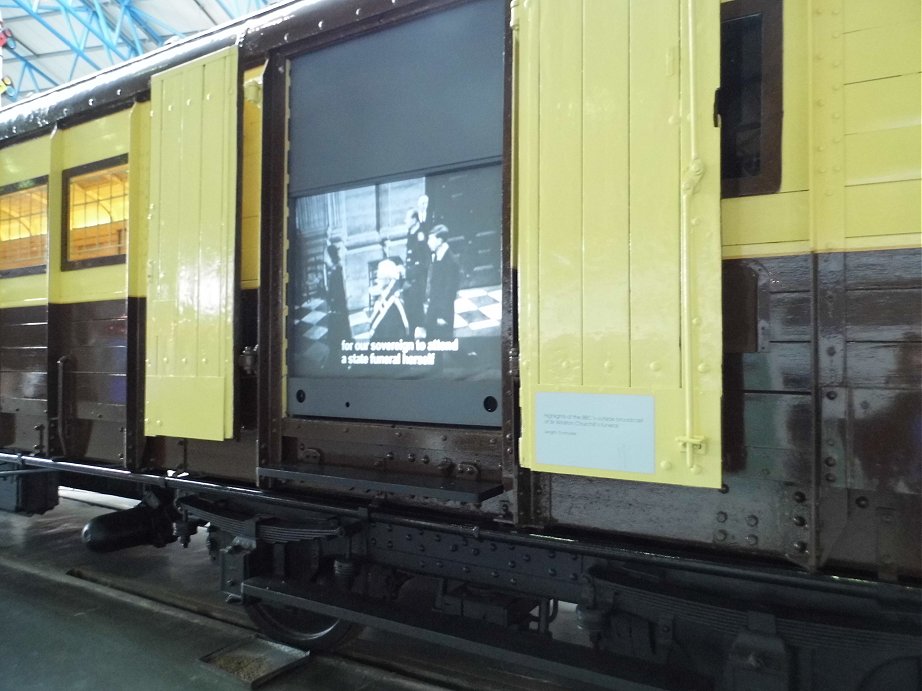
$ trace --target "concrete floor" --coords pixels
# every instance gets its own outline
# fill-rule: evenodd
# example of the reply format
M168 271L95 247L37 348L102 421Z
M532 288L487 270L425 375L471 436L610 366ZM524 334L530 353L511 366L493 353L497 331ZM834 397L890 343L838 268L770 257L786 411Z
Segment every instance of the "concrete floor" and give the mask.
M91 517L116 508L128 508L136 503L63 490L60 506L43 516L27 517L0 512L0 689L33 690L112 690L240 689L248 686L200 660L223 647L249 640L256 634L241 606L225 604L218 590L217 566L209 560L202 535L197 535L187 550L175 543L162 549L139 547L104 556L87 551L79 540L80 530ZM370 630L335 654L314 655L305 663L261 687L272 690L303 689L498 689L573 689L572 683L536 678L526 669L509 667L456 653L445 648ZM574 628L564 620L562 628Z

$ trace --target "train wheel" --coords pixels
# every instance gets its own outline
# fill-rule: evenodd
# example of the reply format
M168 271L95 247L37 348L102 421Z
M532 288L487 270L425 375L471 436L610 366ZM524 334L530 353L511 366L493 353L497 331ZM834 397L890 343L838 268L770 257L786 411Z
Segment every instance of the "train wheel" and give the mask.
M332 650L342 645L358 635L363 627L343 620L293 608L274 606L257 601L246 605L247 614L263 633L272 639L303 650Z

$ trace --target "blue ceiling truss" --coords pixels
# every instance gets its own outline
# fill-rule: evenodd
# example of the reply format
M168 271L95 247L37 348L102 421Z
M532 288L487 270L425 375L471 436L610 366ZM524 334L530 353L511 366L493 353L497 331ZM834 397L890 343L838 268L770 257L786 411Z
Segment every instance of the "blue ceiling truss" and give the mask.
M56 52L68 52L72 57L68 74L51 75L36 64L42 53L23 44L14 34L0 37L0 50L16 60L13 75L5 70L2 94L5 100L14 101L22 94L46 90L73 79L81 65L95 71L130 59L163 45L167 40L186 36L181 30L137 7L134 0L0 0L0 11L11 10L26 14L44 30L43 45L54 44ZM196 3L214 24L231 20L267 6L273 0L214 0L214 4L227 17L215 16Z

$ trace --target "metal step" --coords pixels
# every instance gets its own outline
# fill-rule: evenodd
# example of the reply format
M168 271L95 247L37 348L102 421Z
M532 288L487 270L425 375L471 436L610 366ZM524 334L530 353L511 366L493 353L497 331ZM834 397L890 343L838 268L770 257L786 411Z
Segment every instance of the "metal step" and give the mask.
M417 495L447 501L478 503L501 494L504 490L500 483L422 475L409 475L370 470L338 467L335 471L261 467L257 471L259 477L302 482L310 486L341 489L378 491L404 495Z

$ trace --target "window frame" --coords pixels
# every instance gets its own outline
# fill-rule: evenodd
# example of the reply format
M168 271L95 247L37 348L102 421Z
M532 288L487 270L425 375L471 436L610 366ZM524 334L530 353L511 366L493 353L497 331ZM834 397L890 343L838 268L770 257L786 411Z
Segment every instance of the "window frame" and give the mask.
M721 170L721 198L729 198L776 193L780 190L782 175L782 127L784 106L783 99L783 0L732 0L721 4L721 26L730 21L760 14L762 18L762 46L761 57L762 67L761 96L760 173L754 176L739 178L726 178ZM724 88L721 74L721 84L722 94Z
M6 269L0 269L0 279L21 276L34 275L46 273L48 265L48 240L50 232L49 201L50 197L49 176L45 175L13 183L0 187L0 197L16 192L21 192L44 185L46 188L45 209L46 224L48 224L45 235L46 239L45 255L42 263L24 267L18 267Z
M70 209L70 183L73 178L114 167L128 164L128 153L73 167L63 171L62 176L61 271L67 271L111 265L123 264L127 262L127 242L125 252L106 256L72 260L69 257L69 246L71 218ZM126 217L126 234L129 230L128 223L130 218ZM129 179L129 193L130 191L130 177Z

